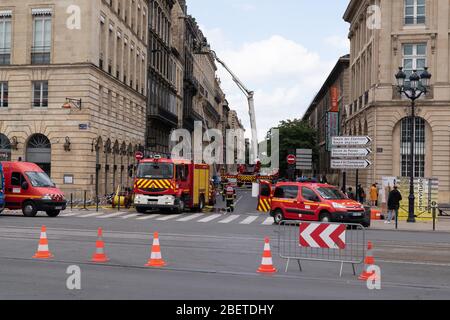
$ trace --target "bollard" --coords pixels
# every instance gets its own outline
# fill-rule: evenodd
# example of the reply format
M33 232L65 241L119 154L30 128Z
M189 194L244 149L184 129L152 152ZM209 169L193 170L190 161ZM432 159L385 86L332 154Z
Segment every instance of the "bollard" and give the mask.
M83 205L83 210L87 210L87 206L86 201L87 192L88 191L84 190L84 194Z
M96 197L96 212L99 212L99 198L97 194Z
M436 231L436 206L433 206L432 210L433 218L433 231Z
M118 193L118 201L117 208L118 206L118 211L120 211L120 202L121 200L120 193Z
M71 211L73 211L73 193L71 193L70 196L70 203Z

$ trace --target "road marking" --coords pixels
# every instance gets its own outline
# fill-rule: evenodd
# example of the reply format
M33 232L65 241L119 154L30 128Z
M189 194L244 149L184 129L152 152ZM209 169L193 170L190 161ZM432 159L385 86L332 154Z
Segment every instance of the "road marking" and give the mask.
M263 221L262 225L271 225L275 222L274 221L272 217L267 217L269 218L266 218L264 222Z
M137 220L146 220L155 218L159 216L161 216L161 214L149 214L151 215L147 215L136 219Z
M240 217L240 215L232 215L227 218L223 220L219 221L219 223L228 223Z
M116 212L118 213L114 213L102 216L96 217L99 219L110 218L120 216L126 214L126 212Z
M240 196L235 203L236 206L240 201L241 199L242 201L243 196Z
M221 214L215 214L210 216L209 216L206 218L200 220L197 222L201 222L204 223L209 222L218 218L222 216Z
M141 215L136 213L135 214L131 214L121 217L123 219L127 219L139 216Z
M259 216L251 216L249 217L248 217L241 222L239 223L242 224L250 224L255 221L258 217Z
M80 216L80 218L86 218L93 217L97 216L104 215L104 212L97 212L93 213L85 215Z
M68 217L75 216L85 213L86 212L72 212L70 213L61 215L64 217Z
M192 220L198 218L202 216L203 216L205 215L200 213L198 214L189 215L183 218L177 220L177 221L182 222L184 222Z
M166 221L177 218L182 216L182 214L179 214L175 215L168 215L164 217L156 219L159 221Z

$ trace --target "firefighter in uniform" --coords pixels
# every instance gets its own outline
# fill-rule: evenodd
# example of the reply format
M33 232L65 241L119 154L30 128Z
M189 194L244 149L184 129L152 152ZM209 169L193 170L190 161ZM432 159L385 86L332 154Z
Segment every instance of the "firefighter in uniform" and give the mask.
M225 194L226 206L227 212L234 212L234 202L236 198L236 191L233 186L229 183L226 187L225 190Z

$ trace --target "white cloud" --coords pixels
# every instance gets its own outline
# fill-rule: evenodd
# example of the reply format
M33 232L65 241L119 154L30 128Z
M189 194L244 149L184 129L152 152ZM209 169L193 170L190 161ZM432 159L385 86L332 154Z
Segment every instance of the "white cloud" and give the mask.
M344 55L344 53L348 53L350 49L350 42L348 38L335 35L334 36L330 36L326 38L325 38L324 42L328 45L335 49L342 51Z
M270 38L245 44L237 48L232 48L229 43L225 48L223 44L227 42L220 29L203 29L211 44L212 48L216 50L219 56L244 83L249 89L255 91L255 106L259 139L263 138L268 130L283 120L301 117L316 93L319 89L334 65L336 61L323 61L318 53L313 52L296 42L277 35L271 36ZM251 136L247 100L225 70L219 66L219 75L222 81L222 86L232 109L236 109L247 130L247 137Z

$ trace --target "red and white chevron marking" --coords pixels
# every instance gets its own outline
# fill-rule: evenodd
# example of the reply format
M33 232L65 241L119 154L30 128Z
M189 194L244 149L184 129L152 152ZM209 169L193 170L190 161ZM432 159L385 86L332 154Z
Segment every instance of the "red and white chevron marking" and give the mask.
M300 246L303 247L319 248L328 249L346 249L346 225L331 224L321 223L300 223Z

